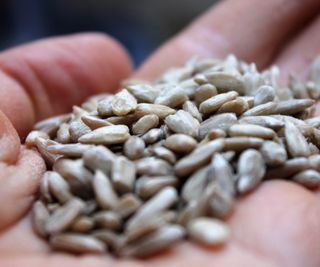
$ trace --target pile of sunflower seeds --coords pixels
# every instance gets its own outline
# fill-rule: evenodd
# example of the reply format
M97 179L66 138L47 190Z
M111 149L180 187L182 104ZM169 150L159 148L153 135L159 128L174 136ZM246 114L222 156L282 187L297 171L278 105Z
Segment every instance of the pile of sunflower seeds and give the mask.
M236 197L254 190L265 179L289 179L308 188L316 188L320 183L320 117L312 118L316 101L320 96L320 56L316 59L311 69L310 79L306 84L291 74L287 87L279 84L279 69L275 66L263 72L257 72L255 64L248 64L231 55L224 60L193 59L180 68L171 69L154 83L132 80L124 82L123 89L114 95L105 94L92 97L79 107L74 105L72 113L47 119L36 124L26 140L27 147L35 147L47 162L48 170L43 177L40 188L40 199L34 204L33 219L36 233L49 240L51 248L76 253L104 253L109 252L121 257L146 257L169 247L186 237L201 244L216 246L226 242L230 234L228 226L223 222L232 212Z

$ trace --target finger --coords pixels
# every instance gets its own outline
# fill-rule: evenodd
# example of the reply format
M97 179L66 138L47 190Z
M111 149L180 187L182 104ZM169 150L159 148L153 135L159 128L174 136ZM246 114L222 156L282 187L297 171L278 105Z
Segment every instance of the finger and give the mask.
M39 154L34 151L25 149L22 147L18 160L15 165L7 165L3 163L0 163L0 194L1 198L0 207L0 231L13 224L25 214L29 209L34 200L36 192L39 186L40 179L45 169L45 165Z
M275 62L281 69L283 77L286 78L290 72L300 75L301 78L306 79L310 69L309 70L310 65L316 56L320 54L320 16L318 16L316 20L303 32L292 42L287 46L275 61Z
M5 164L11 164L15 163L18 157L20 148L20 142L19 137L16 131L9 120L8 119L0 110L0 164L2 163L1 162Z
M119 81L127 77L131 70L131 64L125 51L115 41L108 37L100 34L82 34L66 37L54 38L11 49L0 54L0 108L8 117L22 137L31 129L34 121L54 114L68 112L72 105L81 103L88 95L105 91L114 91L119 86Z
M193 23L185 30L161 47L156 53L152 55L140 69L136 75L143 78L153 79L167 68L171 66L183 63L192 56L197 55L207 57L223 57L230 53L234 53L240 58L249 62L254 61L258 63L258 66L263 67L269 62L282 45L294 32L319 11L320 5L320 1L316 0L299 1L273 0L268 1L248 0L242 1L231 0L227 1L222 1L219 5L215 6L205 14Z

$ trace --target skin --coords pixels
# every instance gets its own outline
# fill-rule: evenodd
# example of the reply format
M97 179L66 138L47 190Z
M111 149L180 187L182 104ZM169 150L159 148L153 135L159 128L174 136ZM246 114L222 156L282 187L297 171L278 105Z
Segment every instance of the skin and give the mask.
M80 103L89 95L104 91L112 92L118 88L119 81L131 75L131 64L127 55L119 45L109 37L97 34L84 34L50 39L11 49L0 54L0 197L0 266L126 266L130 267L147 266L256 266L260 267L297 266L320 267L320 195L319 190L310 191L293 183L276 180L264 182L259 188L252 193L239 199L232 215L228 220L232 233L231 239L226 246L217 248L207 248L184 242L165 252L146 261L130 260L117 260L107 256L74 256L50 251L46 243L32 232L29 210L35 198L41 176L45 169L44 163L37 153L26 149L20 143L36 121L52 115L69 111L72 105ZM301 73L302 78L306 77L308 66L313 58L320 53L320 19L319 15L320 1L314 0L271 0L267 1L251 0L230 0L221 3L204 14L183 31L157 50L134 75L139 78L152 79L169 66L178 65L195 54L206 57L223 57L231 52L246 61L255 61L261 69L277 63L284 72L283 81L290 71Z

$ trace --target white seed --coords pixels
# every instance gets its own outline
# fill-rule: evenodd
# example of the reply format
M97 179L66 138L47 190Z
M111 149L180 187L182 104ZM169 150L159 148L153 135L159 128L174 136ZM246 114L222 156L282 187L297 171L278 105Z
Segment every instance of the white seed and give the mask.
M137 101L133 95L128 92L128 90L124 89L123 89L115 95L112 101L112 110L115 115L122 116L126 115L134 111L136 111L135 110L137 106Z

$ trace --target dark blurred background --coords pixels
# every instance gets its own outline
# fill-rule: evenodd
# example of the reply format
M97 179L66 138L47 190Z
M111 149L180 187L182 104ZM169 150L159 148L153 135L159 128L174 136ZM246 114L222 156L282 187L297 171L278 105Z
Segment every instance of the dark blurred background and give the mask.
M107 33L113 36L121 42L129 51L137 67L156 47L189 23L192 19L206 10L216 1L212 0L116 0L7 0L0 0L0 48L1 50L12 46L44 37L71 33L83 31L99 31Z

